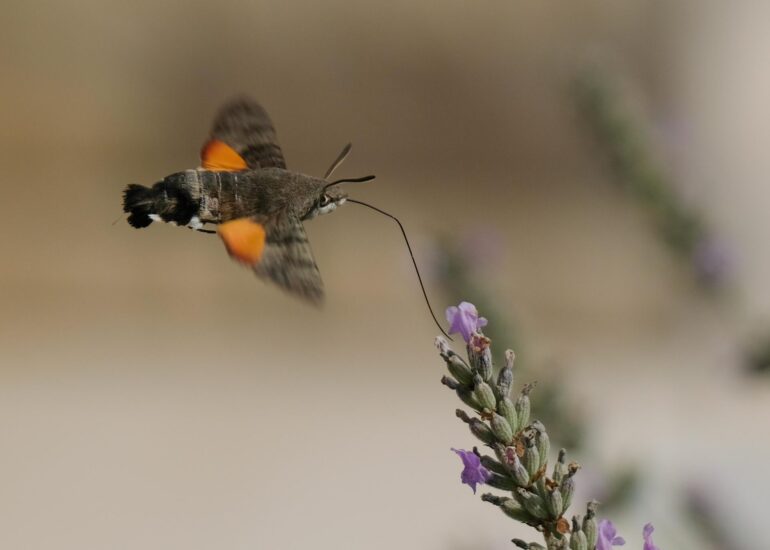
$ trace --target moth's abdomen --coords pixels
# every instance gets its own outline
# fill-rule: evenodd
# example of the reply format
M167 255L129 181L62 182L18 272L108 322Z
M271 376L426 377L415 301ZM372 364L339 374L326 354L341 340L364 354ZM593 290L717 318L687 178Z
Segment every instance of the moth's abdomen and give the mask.
M151 188L136 184L129 185L124 191L123 210L129 214L128 221L133 227L140 228L146 227L154 221L161 221L174 223L178 225L187 225L194 222L193 218L197 216L200 206L200 201L192 197L186 181L185 173L172 175L157 183Z
M241 171L215 171L201 170L188 172L187 178L192 196L200 204L199 215L201 221L211 223L222 223L231 220L259 215L269 216L286 207L286 199L292 195L286 186L292 181L285 170L272 168L268 169Z

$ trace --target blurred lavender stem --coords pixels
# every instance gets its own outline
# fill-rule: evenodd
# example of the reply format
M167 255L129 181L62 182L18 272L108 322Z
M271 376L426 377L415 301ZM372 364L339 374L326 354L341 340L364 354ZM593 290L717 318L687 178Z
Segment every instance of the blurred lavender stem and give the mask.
M765 336L752 343L746 357L746 364L750 373L755 374L770 374L770 336Z
M681 197L670 178L666 177L655 161L641 124L623 107L623 100L607 74L593 68L582 72L574 79L573 94L577 109L609 161L617 180L651 215L663 240L669 248L690 266L702 288L716 292L727 286L732 269L732 258L730 252L716 236L703 215L695 212ZM750 374L770 373L770 336L765 336L746 353L745 361Z
M647 210L657 226L660 235L667 246L690 265L698 281L705 288L711 290L718 289L726 283L730 268L728 252L711 231L705 218L684 201L672 182L663 172L656 161L642 127L624 107L622 99L607 74L595 69L585 71L578 75L573 84L574 99L578 110L607 158L618 182Z
M691 520L702 537L708 543L710 548L714 550L744 550L745 546L735 539L730 530L724 515L720 513L719 498L708 485L691 486L685 491L684 500L684 506Z

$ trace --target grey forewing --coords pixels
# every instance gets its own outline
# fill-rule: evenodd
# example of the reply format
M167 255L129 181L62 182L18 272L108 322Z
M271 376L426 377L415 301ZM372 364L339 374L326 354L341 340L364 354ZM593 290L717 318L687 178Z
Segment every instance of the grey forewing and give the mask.
M253 268L255 274L312 303L319 304L324 297L323 283L302 224L295 214L286 212L264 221L269 229L262 258Z
M249 98L241 97L233 100L222 107L215 118L210 137L226 142L246 161L251 169L275 167L280 168L285 168L285 163L281 149L278 143L273 125L265 109L257 102Z

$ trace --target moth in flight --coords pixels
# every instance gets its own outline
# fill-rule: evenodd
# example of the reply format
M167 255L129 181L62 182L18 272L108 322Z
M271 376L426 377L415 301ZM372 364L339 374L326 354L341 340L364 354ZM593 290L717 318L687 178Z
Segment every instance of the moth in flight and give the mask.
M169 175L149 188L133 183L124 190L123 209L128 215L128 223L137 228L147 227L154 221L166 222L200 231L213 232L204 228L204 224L216 224L218 233L232 258L252 268L257 275L310 302L319 303L323 298L323 283L305 232L302 221L333 211L347 200L347 196L337 185L346 181L367 181L374 176L352 180L326 181L330 174L344 159L350 149L348 145L322 179L287 170L272 122L264 109L256 101L240 98L225 105L216 116L210 138L201 150L201 167Z
M339 183L370 181L374 176L328 181L329 177L350 152L350 143L346 146L322 179L287 170L272 122L262 106L249 98L238 98L224 105L216 115L210 137L201 150L201 167L171 174L149 188L135 183L128 185L123 194L123 208L129 224L136 228L145 228L156 220L219 235L232 258L251 268L256 275L311 303L319 304L324 297L323 283L303 226L303 221L332 212L347 201L368 207L396 221L406 241L428 307L434 320L444 334L431 308L403 226L397 218L367 203L348 198ZM216 232L205 228L206 224L216 225Z

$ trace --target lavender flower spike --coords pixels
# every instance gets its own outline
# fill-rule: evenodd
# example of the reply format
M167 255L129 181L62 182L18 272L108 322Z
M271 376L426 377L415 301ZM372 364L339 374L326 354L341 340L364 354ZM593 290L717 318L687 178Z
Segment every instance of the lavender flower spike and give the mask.
M487 319L478 316L477 308L472 304L468 302L462 302L457 306L452 306L447 309L445 314L450 327L449 334L460 333L467 344L469 342L474 332L487 325Z
M612 546L621 546L625 544L625 541L623 537L617 536L617 532L613 523L610 520L604 519L599 522L599 528L598 539L596 545L596 550L612 550Z
M475 494L477 484L484 484L490 479L491 474L481 463L480 459L473 451L459 450L452 448L451 450L458 454L463 462L464 468L461 474L461 482L470 486Z
M643 531L644 545L643 550L661 550L654 543L652 539L652 534L654 530L653 524L649 523L644 526Z

